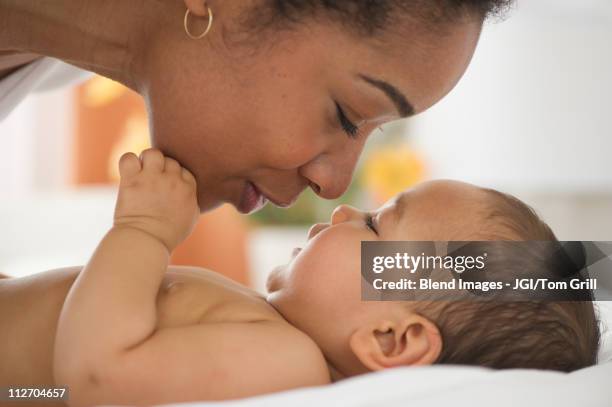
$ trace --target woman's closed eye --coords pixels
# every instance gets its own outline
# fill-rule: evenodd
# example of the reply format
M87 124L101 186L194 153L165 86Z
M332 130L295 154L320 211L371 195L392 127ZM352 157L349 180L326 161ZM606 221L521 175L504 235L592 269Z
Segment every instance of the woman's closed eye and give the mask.
M350 138L355 139L359 137L359 127L352 122L346 115L344 111L340 105L335 101L337 111L338 119L341 126L343 130Z

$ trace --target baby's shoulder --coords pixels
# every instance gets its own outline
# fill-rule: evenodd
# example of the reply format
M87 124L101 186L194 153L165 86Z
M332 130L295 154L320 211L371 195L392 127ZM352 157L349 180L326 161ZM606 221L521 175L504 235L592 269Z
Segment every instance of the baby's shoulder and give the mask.
M267 333L263 334L264 342L259 344L261 354L263 358L259 368L275 377L283 376L284 385L278 384L285 388L321 385L330 383L329 369L323 354L317 344L307 335L283 320L269 320L252 323Z

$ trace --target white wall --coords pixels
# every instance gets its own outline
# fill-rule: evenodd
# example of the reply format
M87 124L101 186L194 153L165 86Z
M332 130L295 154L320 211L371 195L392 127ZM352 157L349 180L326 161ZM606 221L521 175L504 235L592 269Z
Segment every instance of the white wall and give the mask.
M66 87L59 90L33 94L27 97L4 121L0 122L0 144L2 148L2 158L0 166L0 198L7 197L24 196L37 190L63 188L67 183L72 163L73 119L73 87Z
M20 197L7 196L0 201L0 272L14 276L23 276L50 269L69 266L83 265L88 261L99 242L112 225L114 207L117 189L112 187L84 187L43 192L39 191Z
M454 178L507 190L586 192L612 191L612 2L608 0L523 0L504 22L488 25L483 32L480 44L469 70L456 89L444 101L411 121L410 134L418 148L422 150L430 163L433 177Z

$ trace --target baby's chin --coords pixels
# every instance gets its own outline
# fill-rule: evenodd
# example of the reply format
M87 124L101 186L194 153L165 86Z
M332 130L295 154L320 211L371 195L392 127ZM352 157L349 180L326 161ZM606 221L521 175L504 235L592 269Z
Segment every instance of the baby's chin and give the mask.
M291 254L291 258L287 264L277 266L269 273L266 282L266 289L269 294L273 293L280 290L284 285L287 273L287 270L302 250L302 248L294 248Z
M267 303L274 308L275 311L288 323L296 328L301 330L300 326L296 325L296 321L293 319L295 313L293 311L296 309L292 306L291 299L286 296L287 293L281 288L281 289L269 293L266 298Z
M268 280L268 293L266 297L267 303L274 308L277 313L284 319L288 322L291 323L287 318L284 312L283 301L283 292L282 288L274 286L270 287L270 280Z
M286 265L281 265L274 268L269 274L266 281L266 289L268 294L272 294L278 291L282 288L283 274L284 268L285 270Z

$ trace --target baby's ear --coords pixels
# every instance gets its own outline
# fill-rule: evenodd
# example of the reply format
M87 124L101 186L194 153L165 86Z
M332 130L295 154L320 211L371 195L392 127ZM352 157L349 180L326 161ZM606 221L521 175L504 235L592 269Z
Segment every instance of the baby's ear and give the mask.
M412 314L398 321L384 320L371 324L362 326L350 337L350 348L364 366L373 371L394 367L404 366L431 365L438 359L442 349L442 339L438 328L433 322L426 318L417 314Z

